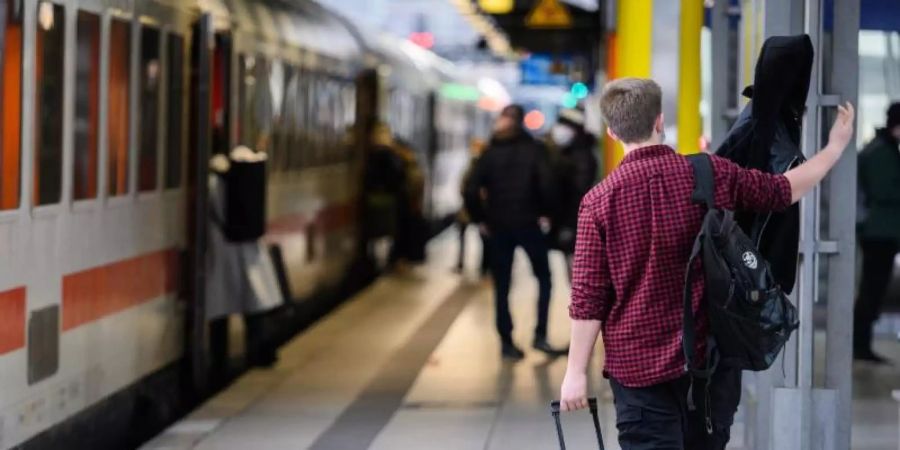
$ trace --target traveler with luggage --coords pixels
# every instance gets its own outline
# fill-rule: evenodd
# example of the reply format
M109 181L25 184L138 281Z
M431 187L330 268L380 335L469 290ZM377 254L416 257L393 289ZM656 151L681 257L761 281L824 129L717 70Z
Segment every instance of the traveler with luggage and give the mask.
M570 357L561 390L561 410L568 411L587 407L587 365L597 338L602 329L606 356L604 374L609 379L615 399L619 440L624 449L725 449L741 391L741 365L758 362L735 359L714 364L727 350L706 352L722 333L711 320L722 293L708 291L710 269L705 263L715 257L740 274L753 272L769 277L768 267L733 221L731 210L767 211L784 209L810 191L832 169L853 135L854 112L851 105L841 106L827 145L812 159L781 176L743 169L722 158L711 156L687 159L661 143L664 127L661 89L653 80L628 78L610 82L602 92L601 107L610 137L624 144L625 157L619 167L584 197L579 215L570 314L573 321ZM737 305L756 300L784 308L786 299L777 289L772 293L739 289L747 298L730 299ZM787 309L775 317L781 337L797 326ZM709 239L710 223L722 225L730 240ZM763 351L767 365L780 346ZM733 259L734 242L748 246ZM708 368L706 380L699 376L701 366Z
M515 249L520 246L527 254L539 285L537 319L532 348L554 356L564 354L565 350L555 349L546 341L551 291L551 276L549 264L547 239L540 225L542 218L550 216L556 193L546 148L525 131L523 125L524 111L521 106L513 105L505 107L495 122L494 133L488 147L475 166L465 190L466 207L475 222L482 225L489 237L491 270L495 287L496 325L501 339L501 353L504 358L521 359L525 355L514 343L512 337L513 324L509 309L509 294Z
M860 221L858 234L862 253L862 278L854 312L854 334L853 339L854 359L878 363L887 363L886 359L872 351L873 324L877 321L893 271L895 258L900 249L900 103L893 103L888 110L886 127L878 130L876 136L859 154L858 167L858 181L863 200L864 214Z

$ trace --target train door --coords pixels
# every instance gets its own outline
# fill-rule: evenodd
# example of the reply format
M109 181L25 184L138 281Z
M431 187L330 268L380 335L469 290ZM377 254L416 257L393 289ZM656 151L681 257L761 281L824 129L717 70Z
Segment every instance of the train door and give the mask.
M210 119L212 112L211 78L214 46L212 15L202 14L193 27L191 53L191 88L190 92L191 110L190 118L189 173L188 182L190 197L188 203L188 232L191 274L189 274L190 296L186 336L189 368L192 382L192 392L201 396L208 390L208 331L205 318L206 249L208 218L208 165L212 144L212 124Z
M227 154L234 143L231 123L232 39L228 32L214 32L211 15L204 13L196 23L193 30L191 99L192 103L190 163L191 167L190 238L192 298L187 333L190 366L195 392L202 395L210 386L210 375L217 376L219 371L209 371L211 365L221 366L228 353L228 334L227 322L211 324L207 319L206 304L207 293L205 287L207 276L206 264L208 228L211 224L207 218L209 201L208 182L208 166L210 157L215 154Z
M211 96L210 123L212 138L210 150L211 155L220 154L228 154L237 141L232 133L231 111L232 51L232 39L230 35L224 32L217 32L214 36L214 47L211 57L211 81L210 92ZM209 362L212 368L211 375L214 384L225 380L221 379L229 374L229 321L227 317L206 322L209 332Z

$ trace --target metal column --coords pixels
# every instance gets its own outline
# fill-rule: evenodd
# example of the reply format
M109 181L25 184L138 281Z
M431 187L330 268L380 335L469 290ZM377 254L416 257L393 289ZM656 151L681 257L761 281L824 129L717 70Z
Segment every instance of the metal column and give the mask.
M826 181L826 188L818 188L804 199L801 208L801 262L796 300L800 310L801 327L786 350L787 356L797 356L791 365L796 372L785 381L786 388L775 388L772 392L771 441L755 448L814 450L837 450L850 448L852 384L851 345L855 266L855 216L846 212L856 210L856 152L850 148ZM824 145L823 137L833 118L833 108L841 101L857 102L859 0L834 1L834 23L830 40L823 27L823 0L804 0L802 6L804 31L811 36L816 52L802 139L804 155L811 157ZM766 35L794 33L797 28L801 1L769 1L766 6ZM827 304L827 322L824 329L826 363L824 380L816 378L815 367L816 332L813 312L820 297L820 267L827 267L825 291ZM827 213L822 215L823 204L828 206ZM822 230L823 219L828 228Z
M740 88L737 84L737 58L736 31L731 28L732 15L739 15L740 7L732 8L728 0L719 0L714 3L711 12L712 91L711 96L711 148L715 149L720 146L737 115L737 96Z
M829 256L828 263L827 293L828 297L825 388L836 391L835 408L834 449L850 448L852 416L852 326L856 257L855 214L846 214L855 209L857 199L856 194L857 155L855 139L851 139L850 146L831 174L828 198L831 205L828 212L828 239L836 243L836 253ZM834 2L830 75L826 80L826 91L844 101L849 101L858 107L858 102L860 0L842 0Z

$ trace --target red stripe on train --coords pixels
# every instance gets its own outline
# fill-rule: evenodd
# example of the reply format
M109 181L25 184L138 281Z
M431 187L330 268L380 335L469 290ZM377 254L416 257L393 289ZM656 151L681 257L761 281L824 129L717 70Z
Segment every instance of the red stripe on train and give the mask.
M26 291L26 287L19 287L8 291L0 292L0 354L4 354L25 347L25 321Z
M156 252L66 275L62 281L62 330L66 331L126 309L154 299L177 289L178 253L173 248Z
M330 231L347 226L353 223L356 217L357 202L354 200L348 202L333 204L326 207L318 211L314 218L311 215L302 213L296 214L287 214L274 219L267 224L267 234L273 236L291 234L298 232L306 231L311 225L315 225L321 231Z

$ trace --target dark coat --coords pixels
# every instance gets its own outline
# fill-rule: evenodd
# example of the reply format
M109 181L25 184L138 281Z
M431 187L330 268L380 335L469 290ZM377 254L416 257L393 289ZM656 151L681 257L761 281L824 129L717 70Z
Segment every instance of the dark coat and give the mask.
M557 181L559 200L558 214L553 221L553 233L554 246L558 249L568 253L574 252L574 241L580 205L584 195L594 187L597 181L598 169L598 161L596 155L597 139L592 135L581 131L569 145L559 150L555 156L553 165L555 169Z
M757 62L754 85L745 89L744 95L752 99L745 107L716 154L731 160L743 167L761 170L770 173L783 173L804 161L800 147L801 127L810 81L814 50L808 35L770 37L764 44ZM795 283L799 244L800 216L798 204L783 212L763 214L739 212L738 219L745 232L758 243L759 249L769 262L776 280L785 292L790 293Z
M465 205L475 223L485 223L493 230L514 230L537 226L540 217L547 216L552 217L557 196L546 147L522 130L510 139L492 139L488 147L475 165L465 188ZM482 202L482 192L487 195Z
M859 188L863 194L865 214L860 223L859 236L865 240L884 240L900 242L900 148L896 139L886 129L880 129L876 136L859 154L858 169Z

